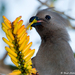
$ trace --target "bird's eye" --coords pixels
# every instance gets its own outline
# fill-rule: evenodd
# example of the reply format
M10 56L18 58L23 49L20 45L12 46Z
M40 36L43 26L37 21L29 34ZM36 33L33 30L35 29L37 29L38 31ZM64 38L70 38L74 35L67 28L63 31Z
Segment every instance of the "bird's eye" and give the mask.
M48 20L50 20L52 18L48 15L47 15L44 17Z

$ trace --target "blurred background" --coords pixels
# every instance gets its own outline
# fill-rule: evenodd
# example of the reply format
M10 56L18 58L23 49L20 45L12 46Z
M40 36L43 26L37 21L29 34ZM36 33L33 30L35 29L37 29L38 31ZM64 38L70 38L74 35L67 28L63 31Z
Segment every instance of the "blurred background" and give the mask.
M63 15L63 17L64 15L66 19L69 24L69 26L67 28L69 34L71 39L71 41L69 42L71 46L74 53L75 53L75 0L0 0L0 73L2 73L6 74L10 72L11 71L13 71L9 69L9 66L13 67L14 65L11 61L9 56L6 54L5 47L6 45L2 39L2 37L6 37L4 32L2 31L1 26L1 22L3 22L2 16L4 15L5 16L12 22L17 18L15 17L22 16L22 20L25 22L23 24L27 26L29 22L30 17L34 15L37 15L35 14L39 11L37 10L41 10L49 7L54 7L54 11L56 11L58 13ZM30 35L30 41L34 42L33 43L32 47L31 48L36 50L35 54L33 55L35 56L39 48L41 41L41 39L39 35L34 28L30 31L26 31L28 32L28 35Z

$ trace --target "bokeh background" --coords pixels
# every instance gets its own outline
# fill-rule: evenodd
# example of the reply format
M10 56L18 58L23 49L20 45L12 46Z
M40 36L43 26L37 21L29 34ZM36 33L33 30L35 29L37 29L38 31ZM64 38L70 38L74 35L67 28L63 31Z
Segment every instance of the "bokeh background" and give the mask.
M25 25L27 26L29 22L30 17L34 15L37 15L35 14L39 11L37 10L41 10L49 7L54 7L54 10L59 13L62 13L65 17L67 20L67 22L71 22L68 24L72 24L68 26L67 29L71 39L71 41L69 41L70 44L72 48L74 53L75 53L75 26L74 28L75 24L75 0L0 0L0 71L2 67L2 63L4 66L7 65L11 65L15 66L14 65L11 61L9 56L7 55L6 54L5 48L6 44L3 42L2 37L6 37L4 32L2 31L1 26L1 22L3 22L2 16L4 15L5 16L12 22L17 18L15 17L22 16L22 20L24 21L24 25ZM34 28L30 31L26 31L28 32L28 35L30 35L30 41L34 42L33 43L32 48L31 46L32 50L34 47L36 50L35 54L33 55L35 56L39 48L41 41L41 39L39 35ZM4 67L2 72L5 74L6 73L10 72L8 71L6 72L4 69L6 68ZM6 66L7 67L9 66Z

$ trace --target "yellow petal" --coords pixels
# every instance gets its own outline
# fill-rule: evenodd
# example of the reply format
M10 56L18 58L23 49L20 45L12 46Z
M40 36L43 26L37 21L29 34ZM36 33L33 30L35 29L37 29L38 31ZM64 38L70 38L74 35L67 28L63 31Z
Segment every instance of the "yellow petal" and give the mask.
M23 59L26 61L28 61L33 55L35 51L35 49L32 50L31 50L25 55L24 55Z
M26 33L26 29L24 28L22 32L16 36L19 38L25 33Z
M16 23L20 20L22 16L18 16L20 17L17 17L15 21L14 20L13 24L16 25Z
M15 39L10 29L8 30L8 34L13 41Z
M10 47L11 50L15 52L17 51L13 48L15 47Z
M26 39L27 39L27 42L25 46L26 48L26 46L29 42L30 38L28 35Z
M8 32L6 28L2 26L2 30L7 34L8 34Z
M27 27L26 29L29 30L30 26L34 23L30 23Z
M3 18L4 19L9 23L11 23L4 15Z
M7 20L4 20L5 25L9 28L11 28L11 23L8 23Z
M9 28L3 23L1 23L3 27L7 30Z
M16 57L17 57L17 54L8 47L5 47L6 51Z
M26 40L27 34L28 33L24 33L19 39L18 45L19 44L20 44Z
M32 72L30 73L36 74L36 72L37 72L35 68L34 68L30 70Z
M15 70L11 73L8 74L11 75L20 75L21 73L21 71L19 70Z
M27 31L29 28L32 29L31 25L34 23L36 23L38 21L34 19L27 27ZM31 28L30 27L31 27Z
M8 44L9 46L14 47L14 45L5 38L4 37L2 38L4 42Z
M24 49L22 52L24 55L25 53L26 52L27 52L31 46L32 44L32 42L30 42Z
M12 40L8 34L6 34L6 36L11 43L12 43Z
M12 59L11 60L18 68L19 64Z
M31 59L27 61L24 65L24 66L28 65L32 65L32 63Z
M28 58L24 59L26 62L30 60L33 55L29 56ZM33 54L34 54L34 53L33 52Z
M25 27L23 24L19 29L18 28L17 34L20 34L23 30Z
M30 27L30 31L32 28L33 27Z
M20 20L18 23L18 29L22 26L23 22L23 20Z
M23 42L20 46L19 51L22 51L27 41L26 39L24 42L23 40Z
M31 58L30 60L26 62L27 63L25 64L32 65L32 63Z
M30 38L28 35L26 39L25 38L26 42L26 43L23 49L24 50L29 42Z
M28 70L32 69L32 66L28 66L27 69L30 69Z
M15 35L18 29L18 23L16 23L16 26L15 24L13 32Z
M18 59L9 53L8 54L11 58L13 60L16 62L18 62Z

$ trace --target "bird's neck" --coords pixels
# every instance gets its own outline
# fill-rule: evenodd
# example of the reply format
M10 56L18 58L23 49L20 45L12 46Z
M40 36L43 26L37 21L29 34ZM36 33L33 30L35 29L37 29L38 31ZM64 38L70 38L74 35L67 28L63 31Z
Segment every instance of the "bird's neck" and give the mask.
M58 40L63 40L67 41L71 40L69 38L69 36L67 32L64 33L61 29L61 31L57 30L53 31L48 31L48 32L41 35L40 34L42 41L46 43L46 42L50 43L48 42L53 43L60 41ZM64 29L64 31L65 31L65 30Z

